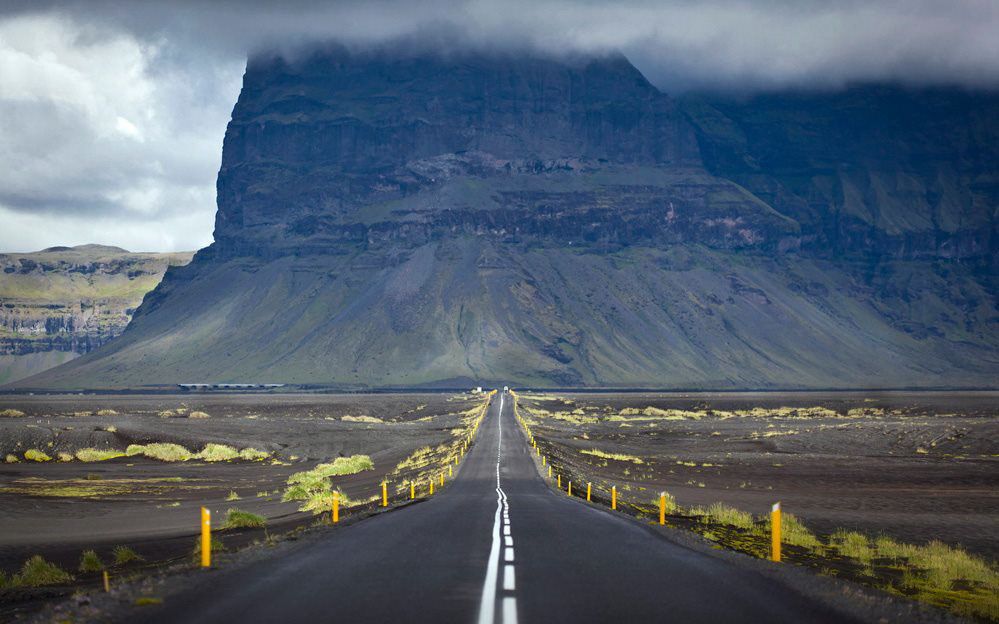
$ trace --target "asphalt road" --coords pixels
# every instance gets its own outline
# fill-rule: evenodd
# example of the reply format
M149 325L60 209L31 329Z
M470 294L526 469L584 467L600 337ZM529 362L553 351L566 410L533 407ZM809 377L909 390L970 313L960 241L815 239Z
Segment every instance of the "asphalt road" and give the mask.
M195 589L166 597L164 605L142 611L144 622L477 622L481 623L544 622L796 622L835 621L842 619L792 590L715 557L677 545L632 520L581 503L551 490L536 472L527 441L514 419L512 398L499 392L454 483L430 501L340 528L281 557L267 558L241 568L208 572Z

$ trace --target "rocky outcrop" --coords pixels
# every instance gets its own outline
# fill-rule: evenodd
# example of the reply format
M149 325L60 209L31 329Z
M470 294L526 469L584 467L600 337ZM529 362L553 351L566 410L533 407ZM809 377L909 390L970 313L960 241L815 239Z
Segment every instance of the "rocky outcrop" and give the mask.
M101 350L26 382L43 386L110 387L182 382L276 382L357 387L467 384L476 381L523 385L700 388L991 386L999 373L996 288L995 120L986 115L998 98L955 93L901 92L922 115L899 117L892 97L833 94L739 101L688 97L677 103L647 82L623 57L571 58L329 49L289 61L279 57L252 58L225 138L214 243L185 267L172 269L142 304L125 334ZM943 147L952 133L963 143Z
M0 254L0 382L9 382L96 349L122 333L145 294L157 285L168 266L187 263L192 255L188 253L162 254L135 254L119 248L93 245L74 247L54 247L36 253Z

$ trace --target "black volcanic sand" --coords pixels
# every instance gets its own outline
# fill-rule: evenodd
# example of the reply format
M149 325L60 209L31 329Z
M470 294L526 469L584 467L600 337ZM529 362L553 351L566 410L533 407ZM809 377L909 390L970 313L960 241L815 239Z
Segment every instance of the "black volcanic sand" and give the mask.
M520 408L541 409L563 416L531 417L537 422L531 427L543 450L565 474L592 479L602 496L615 484L621 498L650 508L662 489L672 493L683 508L720 502L757 514L765 514L776 501L818 533L829 533L841 527L919 544L936 538L996 561L999 551L999 392L975 393L893 393L625 394L521 395ZM656 417L643 420L610 421L624 410L643 410L649 406L662 409L735 411L763 408L769 413L729 418L709 414L699 418ZM579 452L592 449L638 457L643 463L601 458ZM837 415L797 416L779 408L831 408ZM624 418L646 418L641 413ZM594 418L598 422L573 423Z
M214 526L220 526L228 508L235 507L267 517L270 532L312 524L313 514L298 512L298 502L281 503L281 494L289 475L342 455L365 454L371 456L376 469L334 479L334 485L359 502L380 494L380 481L417 448L453 441L452 428L461 425L458 413L482 404L479 398L438 394L342 395L205 395L105 396L8 396L0 398L0 410L15 409L25 413L24 417L0 417L0 569L14 574L26 558L37 553L75 573L82 550L94 548L107 564L115 544L129 545L151 562L187 557L194 547L201 505L211 508ZM36 447L51 456L88 447L125 449L128 445L172 441L196 452L211 442L272 452L274 460L208 463L197 460L169 463L136 456L97 462L2 463L4 457ZM124 492L93 497L40 495L52 485L89 488L120 487ZM227 547L238 546L263 536L262 530L221 535ZM164 417L159 413L177 408L208 413L210 418ZM346 422L344 415L380 417L385 423ZM118 414L105 416L73 414L111 409ZM242 500L224 500L234 490ZM0 602L12 602L9 592ZM393 489L407 487L400 481Z

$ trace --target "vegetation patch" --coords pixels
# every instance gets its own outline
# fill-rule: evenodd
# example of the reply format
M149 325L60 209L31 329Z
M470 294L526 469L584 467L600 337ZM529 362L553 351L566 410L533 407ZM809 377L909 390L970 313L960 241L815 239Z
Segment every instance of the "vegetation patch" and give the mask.
M12 463L18 463L21 461L20 460L16 455L12 454L7 454L5 458L5 462L9 464Z
M135 550L127 546L119 545L113 549L112 554L115 564L120 566L135 562L139 562L144 561L144 558L138 554Z
M0 492L5 493L44 497L81 498L97 498L133 494L162 494L180 487L187 489L195 489L208 486L198 486L186 484L182 486L172 485L181 483L185 480L178 477L168 478L134 479L88 479L49 480L38 478L20 479L9 485L0 486Z
M110 449L106 450L93 448L85 448L77 451L75 455L76 459L82 462L95 462L104 461L124 456L124 452L118 450Z
M158 597L153 597L143 596L135 599L134 604L136 606L150 606L159 605L163 603L163 599Z
M151 459L167 462L177 462L186 461L194 457L193 453L181 445L170 443L153 443L145 445L141 445L133 444L128 446L125 452L127 456L132 456L141 455Z
M19 574L14 577L13 584L17 586L30 587L37 587L68 584L74 580L73 576L55 564L48 562L40 555L35 555L25 562Z
M188 419L206 419L211 417L208 413L201 411L193 411L188 414Z
M210 553L218 553L225 552L225 547L221 539L213 535L210 541ZM192 557L195 562L200 562L202 550L201 538L197 537L195 540L195 545L192 553Z
M239 451L233 447L223 444L209 443L204 448L196 457L204 461L211 462L215 462L230 461L239 458Z
M624 461L642 465L644 463L641 458L624 454L605 452L595 448L588 450L581 450L580 453L597 457L604 459L610 459L618 461Z
M101 572L105 567L100 558L94 550L87 550L82 553L80 563L78 567L80 572L88 573Z
M231 507L227 512L225 521L222 527L224 529L249 528L264 528L266 525L266 519L262 516Z
M239 451L239 458L248 461L260 461L270 457L270 453L252 448L246 448Z
M320 513L331 508L332 492L332 486L329 477L355 474L365 470L373 470L375 466L368 455L355 455L350 457L338 457L331 463L320 464L310 470L294 473L287 480L287 487L282 498L283 501L304 501L299 510ZM352 503L341 493L340 498L342 504L346 506Z
M112 409L102 409L95 412L99 416L107 417L110 416L114 416L119 413Z
M0 417L21 417L25 416L25 413L16 409L8 408L6 409L0 410Z
M29 461L42 462L52 461L52 458L44 452L40 450L36 449L28 449L24 454L25 459Z
M365 415L354 416L350 415L345 415L340 419L344 422L370 423L373 424L384 424L384 420L376 417Z

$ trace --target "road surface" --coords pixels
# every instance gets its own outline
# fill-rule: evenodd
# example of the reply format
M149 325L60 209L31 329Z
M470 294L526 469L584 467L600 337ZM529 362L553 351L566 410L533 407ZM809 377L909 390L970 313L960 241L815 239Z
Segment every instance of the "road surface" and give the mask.
M207 573L195 589L166 597L165 604L142 611L144 621L197 623L238 622L454 622L512 624L516 622L787 622L842 621L842 617L781 585L716 558L673 543L631 519L588 506L551 490L537 473L526 438L515 421L511 396L498 392L456 479L446 490L426 502L337 529L322 539L305 541L286 556L267 558L243 567Z

